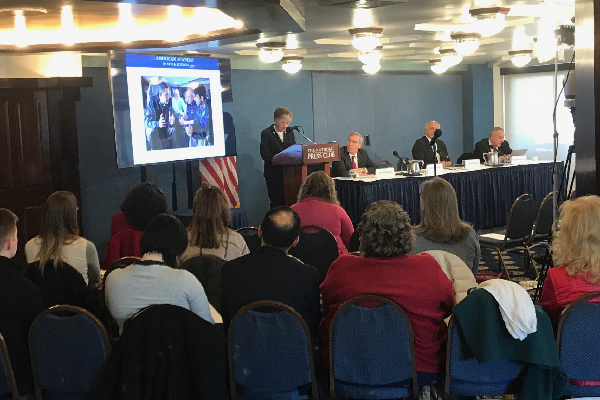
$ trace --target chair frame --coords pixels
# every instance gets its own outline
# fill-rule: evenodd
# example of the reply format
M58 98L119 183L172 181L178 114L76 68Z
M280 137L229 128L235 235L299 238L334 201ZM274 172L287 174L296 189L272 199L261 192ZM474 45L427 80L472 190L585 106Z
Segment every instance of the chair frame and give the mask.
M11 389L12 399L15 400L19 400L20 398L18 391L18 389L14 375L10 358L5 340L2 334L0 332L0 349L4 362L4 367L6 371L7 378Z
M31 353L32 341L32 335L33 329L41 319L48 315L60 312L69 312L75 314L81 314L88 318L98 329L103 339L106 356L110 354L111 347L109 337L105 328L98 318L88 311L80 307L69 305L55 305L41 312L33 321L29 330L28 338L30 350L30 354L35 390L35 395L37 400L43 400L42 393L37 381L36 370L32 351Z
M557 329L557 337L556 341L557 345L557 349L560 355L560 348L562 337L562 329L566 318L571 312L575 307L582 303L587 301L592 298L599 297L600 295L600 291L593 291L595 292L590 292L580 296L567 307L565 309L560 317Z
M313 229L319 231L319 232L324 231L328 233L336 244L336 253L338 250L337 245L337 241L331 231L321 226L320 226L312 224L310 225L304 225L300 227L300 231L299 234L307 229ZM294 258L299 259L299 258L293 255L292 255ZM322 271L319 271L319 276L321 280L320 273ZM292 249L292 253L294 252Z
M519 202L526 198L534 198L528 194L521 194L513 203L509 212L508 219L507 227L506 228L502 245L499 247L488 245L480 242L480 246L488 249L496 253L498 262L500 264L502 273L507 280L511 280L510 274L504 262L501 252L506 248L507 240L506 232L508 232L511 225L512 218L511 218L515 207ZM536 278L539 277L539 272L535 264L534 264L532 256L527 245L528 237L524 242L522 246L515 246L515 248L524 247L524 256L533 267L536 274ZM513 221L513 223L518 223L518 221Z
M381 163L382 165L383 163L383 167L392 167L393 169L393 165L389 160L385 159L381 159L375 163L379 169Z
M329 394L329 399L333 400L337 399L335 392L335 383L333 359L333 331L334 325L338 317L345 309L351 305L367 301L372 301L381 303L392 306L404 319L408 326L410 347L412 370L412 384L413 396L418 396L418 386L416 364L414 341L414 333L410 319L402 307L392 300L381 295L373 294L365 294L352 297L341 304L334 314L330 323L329 330L329 377L330 381Z
M259 300L251 303L243 307L235 314L231 320L227 335L227 339L230 389L231 399L238 400L234 372L232 344L232 335L235 324L245 313L255 308L266 307L276 308L292 315L300 324L305 334L307 343L307 354L309 362L311 381L312 400L318 400L318 395L317 384L310 332L308 326L300 314L291 307L281 302L269 300Z

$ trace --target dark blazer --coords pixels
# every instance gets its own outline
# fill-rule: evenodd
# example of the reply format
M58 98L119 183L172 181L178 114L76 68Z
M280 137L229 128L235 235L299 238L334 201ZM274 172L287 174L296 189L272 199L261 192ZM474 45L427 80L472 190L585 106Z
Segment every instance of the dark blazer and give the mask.
M341 147L339 152L340 160L338 161L332 162L332 167L330 173L331 177L348 177L350 169L352 169L351 164L351 160L349 152L348 154L347 146ZM369 174L374 174L377 166L369 157L366 150L360 148L357 153L358 168L367 168Z
M230 261L224 264L221 271L220 293L221 301L221 313L226 333L232 318L241 308L255 301L264 300L278 301L293 307L305 320L315 338L321 318L320 306L319 275L315 268L287 255L281 250L263 245L260 250Z
M261 157L264 161L264 177L283 176L283 167L281 166L273 165L271 159L277 154L296 143L293 131L288 127L283 137L283 141L281 140L275 130L274 125L272 125L261 132L260 152Z
M414 160L423 160L426 165L435 163L435 155L429 143L430 141L427 137L423 136L417 140L413 146L412 151L412 155ZM445 143L441 140L437 138L436 144L437 148L437 152L439 153L441 161L451 161Z
M484 138L475 144L475 148L473 152L474 156L480 159L481 162L484 162L483 154L490 152L492 148L489 143L489 138ZM499 155L511 154L512 150L509 145L508 141L504 141L498 149Z
M3 336L7 344L17 385L20 395L31 394L34 390L28 340L28 333L32 322L42 310L41 297L35 285L24 277L13 271L22 270L21 266L9 258L0 256L0 332Z

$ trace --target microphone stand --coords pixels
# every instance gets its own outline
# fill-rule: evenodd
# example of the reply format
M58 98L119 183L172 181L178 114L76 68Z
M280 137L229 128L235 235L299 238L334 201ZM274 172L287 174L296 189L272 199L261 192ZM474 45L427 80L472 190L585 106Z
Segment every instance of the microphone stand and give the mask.
M435 143L437 139L437 136L436 138L435 135L430 144L432 150L434 154L434 177L438 176L437 175L437 156L435 148Z
M307 137L304 133L301 127L300 126L296 126L291 128L292 130L296 130L301 136L307 140L312 144L314 144L314 141Z

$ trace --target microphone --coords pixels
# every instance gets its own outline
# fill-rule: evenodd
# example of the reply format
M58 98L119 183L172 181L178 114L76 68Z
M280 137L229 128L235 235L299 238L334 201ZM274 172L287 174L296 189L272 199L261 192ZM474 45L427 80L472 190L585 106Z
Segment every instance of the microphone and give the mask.
M428 145L433 146L439 137L442 136L442 130L438 128L438 129L435 130L433 137Z
M406 161L401 157L397 151L393 151L393 155L397 157L400 161L401 165L405 165L406 163Z
M288 127L288 129L292 130L296 130L297 132L301 134L301 136L305 138L307 140L312 144L314 144L314 141L309 138L304 134L301 126L295 126L291 127Z

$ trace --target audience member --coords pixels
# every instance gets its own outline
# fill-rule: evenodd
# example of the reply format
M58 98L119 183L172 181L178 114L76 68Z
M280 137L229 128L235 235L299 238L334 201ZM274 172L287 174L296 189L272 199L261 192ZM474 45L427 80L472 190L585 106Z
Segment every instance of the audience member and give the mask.
M421 223L413 228L416 238L414 252L419 253L430 250L443 250L455 255L465 262L475 276L478 271L481 252L477 236L473 228L468 224L460 220L458 210L458 205L455 190L448 182L441 178L435 177L424 182L421 188Z
M58 191L49 196L42 209L42 217L40 227L40 234L27 242L25 246L25 254L28 263L37 262L42 270L50 260L55 268L61 263L68 264L81 274L85 283L92 288L100 280L100 265L96 248L93 243L80 236L77 217L78 208L75 196L69 191Z
M559 267L549 269L542 290L540 304L548 314L556 328L562 310L578 297L588 292L600 291L600 196L585 196L577 199L565 202L562 206L559 221L559 229L555 230L552 246L552 253L555 265Z
M319 300L319 277L316 269L288 255L288 250L297 244L300 225L300 216L289 207L282 206L271 209L267 212L259 228L259 235L263 243L259 251L246 255L224 264L221 277L221 310L225 329L227 330L230 322L236 312L246 305L259 300L270 300L282 302L294 308L305 320L314 336L321 318Z
M137 257L141 256L139 245L139 241L148 222L154 217L159 214L168 212L168 205L166 197L162 192L155 184L148 182L143 182L132 187L127 194L120 206L121 212L115 213L112 217L111 230L111 238L102 264L106 268L122 257L132 256Z
M413 326L417 369L420 387L427 385L444 370L447 329L444 319L449 316L454 305L454 290L451 282L430 254L408 255L414 246L414 237L411 231L410 217L397 203L385 200L372 203L362 216L358 229L360 237L360 256L348 254L340 256L331 266L325 280L321 285L322 302L326 315L321 325L320 334L321 344L327 347L329 326L335 312L343 302L358 295L367 294L378 294L387 297L396 302L407 312ZM326 362L328 352L323 353Z
M432 148L430 143L436 131L440 129L440 124L435 121L430 121L424 125L424 136L416 140L411 152L414 160L423 160L425 165L441 162L443 167L447 167L452 166L452 162L449 157L445 143L441 139L437 139Z
M0 208L0 332L5 339L10 356L13 370L19 393L22 396L29 393L33 393L34 389L28 342L28 334L31 323L42 310L40 294L34 284L24 277L19 275L16 271L21 271L22 267L12 260L17 250L17 216L8 209ZM0 393L0 398L10 398L10 393Z
M214 323L207 298L202 286L196 278L187 270L175 269L177 257L181 256L187 245L187 236L183 224L174 216L167 214L159 214L149 222L140 241L142 256L141 260L123 269L116 269L109 274L106 280L105 296L107 306L111 314L118 324L121 332L125 321L142 308L154 304L172 304L188 309L207 321Z
M473 153L475 157L479 158L481 162L484 162L483 154L491 152L498 152L500 162L504 162L505 156L511 154L512 150L509 145L508 141L505 141L505 133L503 129L499 127L494 127L490 133L489 138L485 138L476 143Z
M347 253L347 246L350 238L354 230L351 220L346 212L339 204L333 180L324 171L318 171L310 174L301 185L298 195L298 202L290 207L297 212L300 216L302 226L309 225L316 225L324 228L330 231L337 241L339 254Z
M196 193L194 200L193 211L194 215L188 231L189 242L187 248L180 258L181 263L194 256L205 254L214 255L228 261L249 253L249 250L243 237L236 232L228 228L231 221L231 216L227 197L220 188L203 183Z
M377 166L369 157L366 150L361 149L363 142L363 136L357 132L353 132L348 136L347 145L340 148L339 154L340 160L332 162L331 171L331 177L346 177L350 176L350 172L354 172L360 175L376 174L375 173Z

